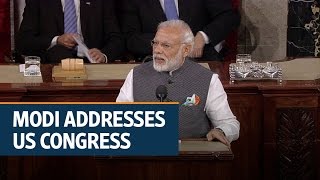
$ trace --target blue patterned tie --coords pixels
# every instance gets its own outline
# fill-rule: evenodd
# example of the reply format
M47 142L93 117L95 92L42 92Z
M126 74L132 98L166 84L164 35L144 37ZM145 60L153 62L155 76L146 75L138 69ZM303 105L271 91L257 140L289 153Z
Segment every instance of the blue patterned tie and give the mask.
M64 15L64 32L67 33L77 33L77 20L76 11L75 7L74 0L65 0Z
M164 9L167 19L168 20L172 20L179 19L178 16L176 7L175 2L174 0L164 0Z

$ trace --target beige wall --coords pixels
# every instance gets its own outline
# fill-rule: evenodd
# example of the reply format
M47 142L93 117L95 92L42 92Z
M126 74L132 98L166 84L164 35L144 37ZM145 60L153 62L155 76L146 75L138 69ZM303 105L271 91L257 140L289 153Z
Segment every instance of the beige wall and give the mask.
M243 0L240 9L242 18L241 25L239 31L238 53L248 53L252 54L252 59L256 61L262 62L280 60L286 58L287 26L288 4L288 0Z

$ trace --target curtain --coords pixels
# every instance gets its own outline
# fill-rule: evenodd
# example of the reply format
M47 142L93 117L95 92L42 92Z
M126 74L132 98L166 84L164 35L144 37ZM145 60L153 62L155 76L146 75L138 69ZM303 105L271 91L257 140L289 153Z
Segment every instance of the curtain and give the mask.
M224 61L229 62L235 62L237 51L237 49L238 33L239 32L235 31L231 33L226 40L226 44L228 48L228 51L224 59ZM240 6L240 0L232 0L232 5L235 10L238 10ZM228 68L227 66L226 68Z
M0 0L0 63L3 63L4 61L4 56L6 55L10 55L11 52L10 51L11 47L10 46L11 42L10 44L10 0Z

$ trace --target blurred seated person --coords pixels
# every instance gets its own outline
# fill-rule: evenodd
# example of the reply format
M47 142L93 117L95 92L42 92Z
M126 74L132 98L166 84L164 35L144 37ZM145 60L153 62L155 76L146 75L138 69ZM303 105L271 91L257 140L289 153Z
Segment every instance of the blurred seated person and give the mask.
M179 138L197 138L206 137L209 141L216 139L229 146L231 141L236 140L239 136L240 125L231 111L227 100L227 96L219 79L218 75L191 60L187 57L192 50L194 42L194 36L189 26L181 20L172 20L161 23L158 27L158 30L152 42L153 54L153 60L142 64L130 71L124 83L116 100L118 102L153 102L158 101L155 93L157 88L161 85L166 86L168 92L165 101L172 101L180 103L179 112Z
M102 63L111 62L120 58L124 50L124 40L121 35L114 10L114 4L113 0L38 0L26 0L26 6L24 10L22 22L16 38L16 45L18 53L25 55L36 55L41 57L43 63L57 63L66 58L74 58L79 57L85 59L85 62L89 62L85 55L84 51L78 46L73 36L79 37L89 49L88 53L94 63Z
M141 60L152 53L152 50L149 43L153 38L155 34L157 26L160 22L175 19L179 19L185 21L191 28L195 35L194 48L189 56L201 60L223 60L223 56L221 52L223 46L223 42L226 38L228 34L238 27L240 20L240 15L232 9L231 0L148 0L142 1L140 0L122 0L122 11L121 26L127 41L127 48L136 58Z

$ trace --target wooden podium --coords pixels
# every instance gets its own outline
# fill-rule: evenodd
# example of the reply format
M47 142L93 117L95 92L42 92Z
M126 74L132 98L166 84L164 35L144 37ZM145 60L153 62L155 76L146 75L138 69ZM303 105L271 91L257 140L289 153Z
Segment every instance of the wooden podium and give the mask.
M170 157L122 157L117 156L95 157L99 178L97 179L114 179L112 180L133 179L141 180L158 179L172 180L199 179L203 180L216 179L223 180L232 178L231 172L233 156L231 149L219 142L215 141L211 142L202 139L182 140L179 146L179 155Z
M201 140L186 140L181 142L180 147L180 154L177 156L158 157L118 156L92 156L72 157L68 156L60 157L48 157L50 156L36 157L32 156L28 157L8 157L7 161L0 161L0 172L3 172L4 180L64 180L104 180L108 179L115 180L121 180L125 179L136 180L181 180L191 180L195 179L210 180L218 178L221 180L232 179L233 155L231 149L219 142L210 142Z

